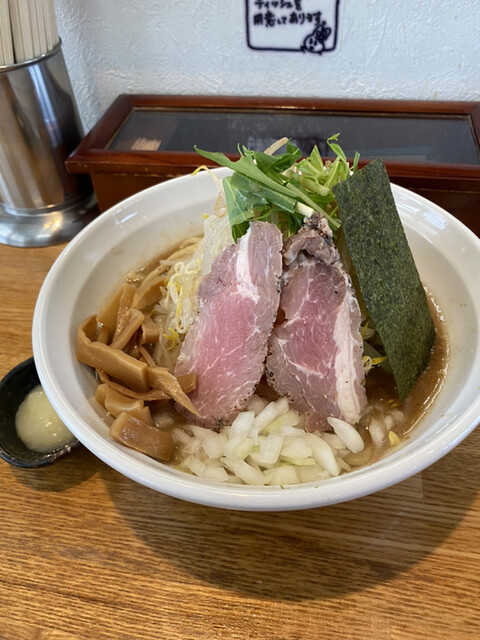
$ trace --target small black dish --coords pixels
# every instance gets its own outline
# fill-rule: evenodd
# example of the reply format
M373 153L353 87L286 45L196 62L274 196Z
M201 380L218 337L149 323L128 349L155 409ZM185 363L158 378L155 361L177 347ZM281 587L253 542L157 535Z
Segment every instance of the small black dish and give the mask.
M0 458L15 466L23 468L37 468L54 463L69 453L80 444L78 440L52 452L41 453L32 451L26 447L17 435L15 424L15 416L18 408L28 393L35 387L40 384L33 357L21 363L7 373L0 383Z

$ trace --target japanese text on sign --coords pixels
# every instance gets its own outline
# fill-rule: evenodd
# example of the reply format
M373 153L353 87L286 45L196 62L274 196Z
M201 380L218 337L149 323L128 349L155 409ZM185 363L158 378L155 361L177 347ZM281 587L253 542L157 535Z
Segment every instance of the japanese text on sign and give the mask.
M306 52L320 55L334 50L337 44L338 28L338 19L340 0L246 0L247 40L249 47L253 49Z

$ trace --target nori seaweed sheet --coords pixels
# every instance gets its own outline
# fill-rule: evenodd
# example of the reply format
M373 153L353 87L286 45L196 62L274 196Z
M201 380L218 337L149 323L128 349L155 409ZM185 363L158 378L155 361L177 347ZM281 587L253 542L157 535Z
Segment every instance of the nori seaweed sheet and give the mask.
M426 295L415 264L394 200L387 172L381 158L377 158L345 180L333 187L338 206L346 243L356 272L361 295L381 340L394 376L400 401L406 397L428 362L435 334L435 330Z

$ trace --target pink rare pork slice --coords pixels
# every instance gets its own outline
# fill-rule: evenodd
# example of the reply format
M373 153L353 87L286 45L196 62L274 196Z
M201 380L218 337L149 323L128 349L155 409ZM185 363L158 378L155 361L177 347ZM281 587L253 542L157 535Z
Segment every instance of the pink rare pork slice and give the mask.
M315 214L297 234L286 241L284 251L285 268L282 278L279 319L269 340L269 354L267 358L267 380L279 395L287 396L294 408L306 414L306 430L311 431L328 429L328 416L340 418L352 424L357 423L366 404L366 393L362 381L364 377L362 362L363 345L360 330L361 314L350 279L344 270L332 241L331 232L325 219Z
M282 269L282 238L280 230L272 223L255 221L244 236L221 252L213 262L210 273L203 278L198 291L199 312L196 319L187 334L175 367L176 377L195 372L197 379L197 387L189 396L201 417L196 416L180 407L176 407L190 422L215 429L230 423L246 405L253 394L264 372L267 353L267 344L276 316L279 304L279 285Z

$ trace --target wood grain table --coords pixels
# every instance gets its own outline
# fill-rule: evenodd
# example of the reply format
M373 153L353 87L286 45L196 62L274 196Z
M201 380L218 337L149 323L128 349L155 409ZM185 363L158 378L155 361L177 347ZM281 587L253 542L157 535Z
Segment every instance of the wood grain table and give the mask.
M178 640L245 640L249 639L282 640L472 640L480 638L480 429L476 430L448 455L428 469L394 487L350 503L298 512L268 513L234 512L189 504L152 491L118 474L82 447L54 466L37 470L20 470L0 461L0 640ZM31 249L0 246L0 375L31 355L31 329L33 309L43 279L62 246Z

